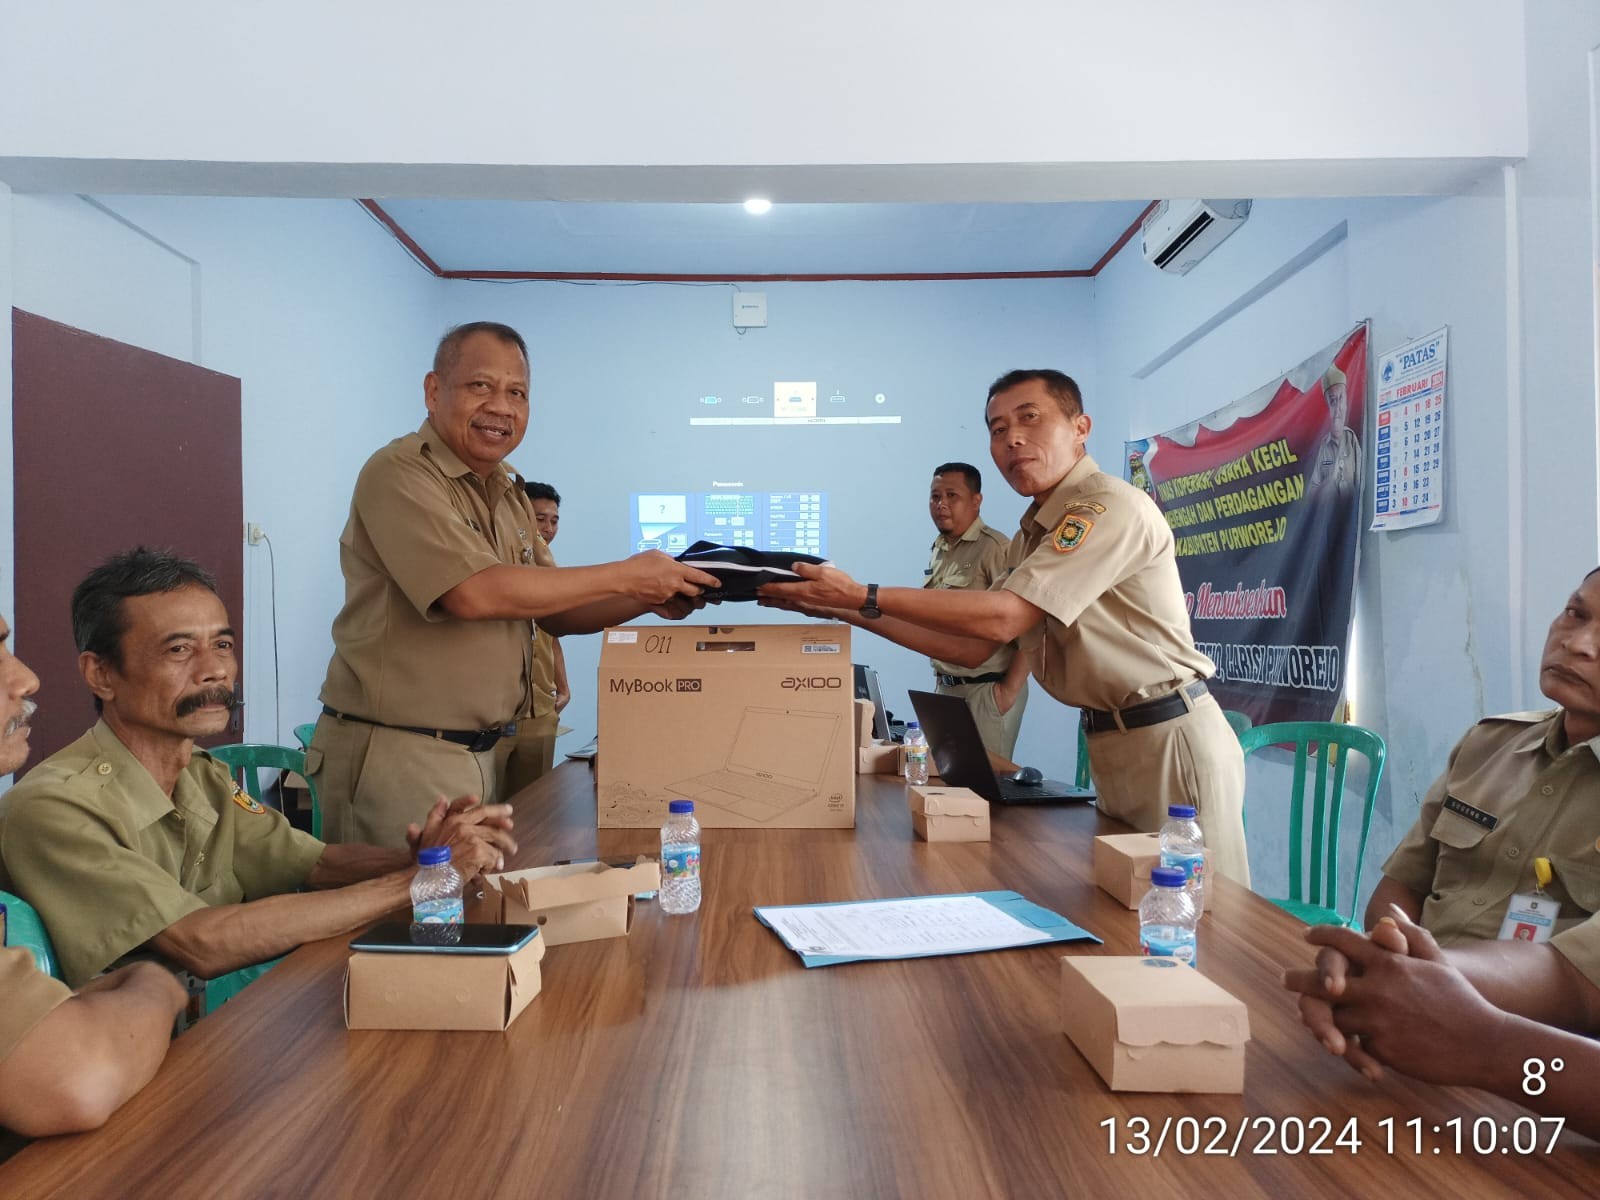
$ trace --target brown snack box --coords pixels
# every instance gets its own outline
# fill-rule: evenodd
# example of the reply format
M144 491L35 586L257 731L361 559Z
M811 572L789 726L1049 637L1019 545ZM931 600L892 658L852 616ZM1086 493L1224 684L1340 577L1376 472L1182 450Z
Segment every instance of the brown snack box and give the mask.
M545 937L536 935L528 945L511 955L456 954L431 952L407 953L353 952L348 962L344 993L345 1022L348 1029L503 1031L542 989L540 962L545 952Z
M606 752L597 759L597 821L599 828L655 828L665 820L670 799L692 799L697 820L705 828L853 828L857 742L849 626L813 623L784 625L619 627L604 632L599 666L599 733Z
M929 842L986 842L990 840L990 804L969 789L929 785L912 785L908 789L913 829L918 837Z
M541 940L551 946L626 935L631 927L635 893L660 890L660 867L657 861L641 857L634 865L623 868L595 862L536 868L485 876L485 893L494 922L537 925L541 930Z
M1150 870L1159 864L1159 835L1154 832L1098 836L1093 841L1093 870L1096 884L1128 908L1136 910L1150 886Z
M899 743L874 741L857 749L857 774L903 775L902 748Z
M1150 887L1150 870L1159 864L1159 833L1133 833L1096 837L1093 844L1093 870L1096 884L1128 908L1136 910ZM1205 852L1208 872L1211 864L1211 853L1208 848Z
M871 745L873 740L873 722L875 713L874 706L871 701L863 699L856 699L854 703L856 724L856 744L859 749Z
M1064 1032L1113 1091L1148 1092L1243 1093L1245 1044L1250 1039L1247 1007L1192 967L1167 958L1064 956L1061 996Z

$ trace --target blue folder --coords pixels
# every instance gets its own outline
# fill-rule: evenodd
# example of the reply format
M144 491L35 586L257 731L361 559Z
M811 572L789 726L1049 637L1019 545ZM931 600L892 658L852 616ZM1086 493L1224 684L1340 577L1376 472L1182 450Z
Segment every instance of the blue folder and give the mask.
M921 951L892 955L836 955L809 953L796 949L806 969L858 961L876 961L982 952L995 949L1025 949L1046 944L1084 941L1100 944L1102 940L1056 913L1032 903L1015 891L989 891L930 897L884 897L866 901L851 901L809 905L784 905L758 906L753 911L758 920L772 928L762 913L762 908L848 907L855 904L901 900L948 898L952 896L973 896L986 902L1020 922L1047 934L1048 940L1021 946L995 946L956 951Z

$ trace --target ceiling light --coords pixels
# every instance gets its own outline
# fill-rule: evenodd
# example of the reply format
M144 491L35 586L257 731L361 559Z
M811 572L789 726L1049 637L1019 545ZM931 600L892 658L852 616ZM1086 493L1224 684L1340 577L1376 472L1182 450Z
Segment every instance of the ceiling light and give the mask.
M773 206L771 200L762 197L752 197L745 200L743 206L747 213L758 216L767 214Z

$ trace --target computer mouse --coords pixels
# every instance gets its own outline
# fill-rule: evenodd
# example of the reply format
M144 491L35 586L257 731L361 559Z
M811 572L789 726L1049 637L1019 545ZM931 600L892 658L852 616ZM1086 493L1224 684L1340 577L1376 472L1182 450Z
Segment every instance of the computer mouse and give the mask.
M1010 777L1012 781L1020 785L1029 786L1039 786L1043 781L1042 772L1036 767L1026 766L1021 768Z

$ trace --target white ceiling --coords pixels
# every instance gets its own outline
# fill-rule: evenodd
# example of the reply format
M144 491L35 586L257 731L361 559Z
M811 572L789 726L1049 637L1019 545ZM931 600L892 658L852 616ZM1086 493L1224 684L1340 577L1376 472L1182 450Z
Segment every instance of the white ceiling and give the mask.
M443 271L769 275L774 274L900 274L1091 270L1146 207L1143 201L1044 203L777 203L767 215L751 216L738 204L712 204L388 199L379 204Z

